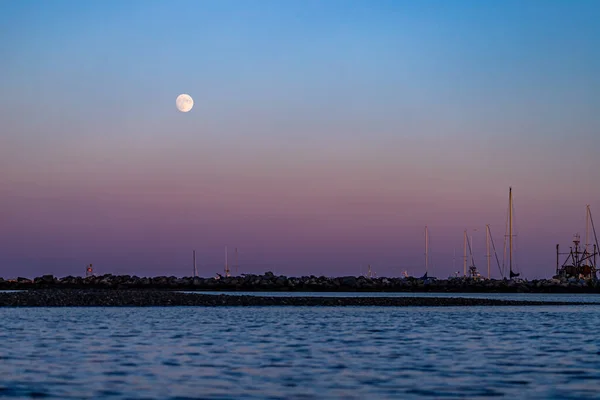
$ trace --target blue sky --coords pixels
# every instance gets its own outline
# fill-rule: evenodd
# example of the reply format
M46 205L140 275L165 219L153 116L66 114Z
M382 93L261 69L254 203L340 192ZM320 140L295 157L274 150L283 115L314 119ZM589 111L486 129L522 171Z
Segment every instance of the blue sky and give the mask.
M531 274L544 274L555 242L570 237L585 204L600 205L600 189L591 183L598 178L600 59L599 1L51 1L4 1L0 15L0 171L4 210L11 222L0 229L9 246L0 260L9 273L19 266L34 272L65 265L75 268L89 258L103 259L96 246L104 240L116 249L109 263L126 272L136 247L126 239L145 231L147 224L171 233L143 262L161 272L172 259L184 258L195 242L209 243L204 258L217 265L223 245L236 241L259 262L280 263L284 271L320 271L326 264L343 274L349 264L376 261L391 274L398 256L415 266L422 257L414 230L438 222L440 231L439 264L446 265L465 225L484 224L496 219L502 231L506 187L513 185L519 197L531 261L545 259ZM31 237L42 238L57 228L65 237L42 251L61 259L52 262L18 247ZM188 228L177 213L191 215L207 229L188 242L177 235ZM118 227L117 216L131 216L133 204L145 204L124 229L118 245L106 239ZM76 217L82 226L99 226L102 216L116 221L84 239L69 221ZM179 92L193 95L195 107L188 115L175 112L174 101ZM323 261L324 248L341 255L353 240L366 243L363 251ZM265 243L280 243L279 255L263 256ZM249 234L236 225L233 215L249 219ZM545 237L536 236L540 223L546 224ZM64 246L80 249L69 257ZM488 218L488 206L500 213Z

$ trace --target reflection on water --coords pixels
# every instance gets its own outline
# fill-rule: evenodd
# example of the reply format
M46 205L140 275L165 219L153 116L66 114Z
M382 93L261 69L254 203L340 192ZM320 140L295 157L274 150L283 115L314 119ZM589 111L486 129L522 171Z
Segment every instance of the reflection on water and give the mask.
M0 396L18 397L41 396L52 398L161 398L257 398L342 398L346 399L448 397L564 398L596 398L600 372L600 350L595 332L600 322L600 305L553 307L386 308L370 307L255 307L75 308L0 308Z

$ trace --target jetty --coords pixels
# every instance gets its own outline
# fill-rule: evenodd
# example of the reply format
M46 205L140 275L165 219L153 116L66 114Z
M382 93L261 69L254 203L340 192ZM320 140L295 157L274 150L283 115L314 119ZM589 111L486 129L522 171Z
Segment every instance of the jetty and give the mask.
M243 291L258 292L420 292L485 293L600 293L600 281L573 277L533 280L485 279L474 279L467 277L458 277L441 280L436 278L343 276L337 277L314 276L290 277L267 272L261 275L249 274L216 278L163 276L151 277L142 277L126 275L106 275L81 277L69 276L59 278L52 275L45 275L34 279L22 278L7 280L0 278L0 290L78 289L96 289L119 290L131 289L146 290L203 291L239 292Z

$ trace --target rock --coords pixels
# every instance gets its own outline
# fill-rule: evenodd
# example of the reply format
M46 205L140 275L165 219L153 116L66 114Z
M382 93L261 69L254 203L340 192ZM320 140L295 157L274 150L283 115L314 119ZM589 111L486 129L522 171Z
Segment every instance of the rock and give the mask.
M198 287L202 286L203 282L203 280L202 279L198 277L194 277L193 280L192 284L194 287Z
M356 287L357 283L357 279L354 277L352 276L342 277L342 285L349 288L353 288Z
M274 296L243 296L192 294L163 290L126 290L92 289L42 289L19 292L0 293L0 306L38 306L42 307L57 306L61 307L68 306L389 306L393 307L414 306L444 307L453 306L491 306L580 305L586 303L568 302L514 301L486 299L481 298L421 297L334 297L296 296L292 297Z
M279 276L276 280L275 283L277 286L281 286L282 287L287 285L287 278L283 276Z
M478 280L467 278L452 278L447 280L407 278L373 278L348 276L342 277L309 276L295 277L275 276L271 271L261 275L248 274L237 277L222 277L218 279L213 278L162 276L153 277L121 276L108 274L100 276L80 277L69 276L58 279L52 275L46 275L30 280L22 277L8 281L0 278L0 288L5 289L86 288L126 289L130 288L184 290L211 290L234 291L240 290L257 291L283 290L304 291L372 291L395 292L521 292L562 293L566 292L579 293L600 293L600 282L573 278L568 280L564 279L549 279L528 281L524 280Z

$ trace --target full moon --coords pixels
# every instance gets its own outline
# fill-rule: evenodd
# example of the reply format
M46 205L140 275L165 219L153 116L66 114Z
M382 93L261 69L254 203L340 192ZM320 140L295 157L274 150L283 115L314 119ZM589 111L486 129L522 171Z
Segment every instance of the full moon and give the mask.
M184 112L188 112L193 108L194 102L192 98L192 97L187 94L181 94L177 97L176 102L176 106L179 111Z

